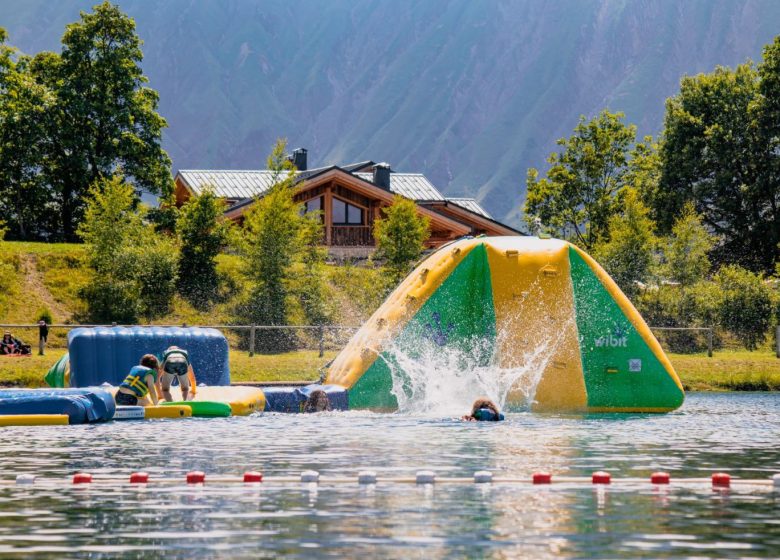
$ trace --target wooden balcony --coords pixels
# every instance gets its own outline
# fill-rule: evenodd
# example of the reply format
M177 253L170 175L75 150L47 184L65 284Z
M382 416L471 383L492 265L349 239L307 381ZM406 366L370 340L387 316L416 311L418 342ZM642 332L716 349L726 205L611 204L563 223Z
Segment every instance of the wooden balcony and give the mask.
M375 243L370 226L341 226L333 225L331 231L331 246L348 246L352 247L359 246L374 246Z

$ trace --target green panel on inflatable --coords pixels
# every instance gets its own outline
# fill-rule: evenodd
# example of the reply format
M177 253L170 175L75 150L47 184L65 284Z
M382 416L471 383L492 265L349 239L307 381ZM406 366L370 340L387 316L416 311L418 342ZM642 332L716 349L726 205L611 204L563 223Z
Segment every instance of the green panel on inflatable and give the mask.
M51 387L56 388L61 388L65 387L65 375L69 367L69 354L65 353L48 371L44 378L45 382Z
M193 417L228 417L232 415L231 407L228 403L213 401L174 401L170 402L161 402L160 405L165 406L188 406L191 408Z
M425 355L434 358L450 353L443 350L456 351L461 359L468 362L463 366L488 366L493 355L495 344L495 314L487 252L482 243L473 249L434 292L405 326L400 335L380 355L372 365L349 391L350 408L396 409L398 405L397 400L392 391L393 386L391 366L403 380L404 372L398 356L405 356L425 363ZM401 388L409 394L406 384Z
M643 408L675 408L681 405L683 398L682 392L590 267L574 249L570 248L569 255L584 377L586 386L588 407Z

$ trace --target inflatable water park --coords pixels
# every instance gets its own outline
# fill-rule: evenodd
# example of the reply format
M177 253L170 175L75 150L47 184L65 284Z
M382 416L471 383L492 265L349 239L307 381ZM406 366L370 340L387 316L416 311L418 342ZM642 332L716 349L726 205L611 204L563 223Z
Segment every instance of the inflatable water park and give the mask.
M231 385L227 338L215 328L119 327L74 328L68 335L68 352L45 374L50 389L0 389L0 425L82 424L108 421L232 416L268 412L301 412L314 392L325 392L332 410L362 409L395 410L405 402L459 379L468 387L486 388L484 372L490 372L495 396L508 411L514 408L571 413L608 412L668 412L682 405L684 390L669 360L641 316L611 278L589 255L566 241L533 237L477 237L458 240L437 250L417 266L361 328L325 370L322 382L302 387L257 387ZM114 399L118 386L143 355L173 347L186 348L197 376L188 401L173 387L174 400L154 406L117 406Z

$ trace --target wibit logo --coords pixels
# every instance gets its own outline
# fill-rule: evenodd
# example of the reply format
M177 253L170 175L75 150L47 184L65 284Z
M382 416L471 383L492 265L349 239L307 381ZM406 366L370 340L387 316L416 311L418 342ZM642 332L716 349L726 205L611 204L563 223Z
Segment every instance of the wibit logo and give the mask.
M447 344L450 335L455 328L455 324L449 323L446 327L443 327L441 317L438 312L434 312L432 316L432 322L425 325L425 329L424 336L432 341L439 346L443 346Z
M628 336L627 331L619 326L616 326L611 333L600 337L595 340L596 347L625 348L628 346Z

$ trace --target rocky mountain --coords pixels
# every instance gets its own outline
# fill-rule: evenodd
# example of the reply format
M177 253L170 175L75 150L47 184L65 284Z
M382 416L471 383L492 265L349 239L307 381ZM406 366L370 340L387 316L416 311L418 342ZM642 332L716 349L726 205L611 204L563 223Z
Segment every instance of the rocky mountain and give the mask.
M144 70L161 96L161 112L169 121L164 143L177 168L249 168L262 166L275 138L285 136L292 146L308 147L310 166L370 159L389 161L395 170L424 172L446 194L476 196L497 217L518 223L527 166L542 167L557 138L570 134L580 115L593 115L605 107L621 111L645 133L657 133L661 126L665 98L677 92L680 76L760 58L761 48L780 31L780 2L773 0L344 0L120 0L120 6L136 20L138 32L145 42ZM29 53L58 49L64 27L97 0L0 0L0 24L10 32L10 43Z

